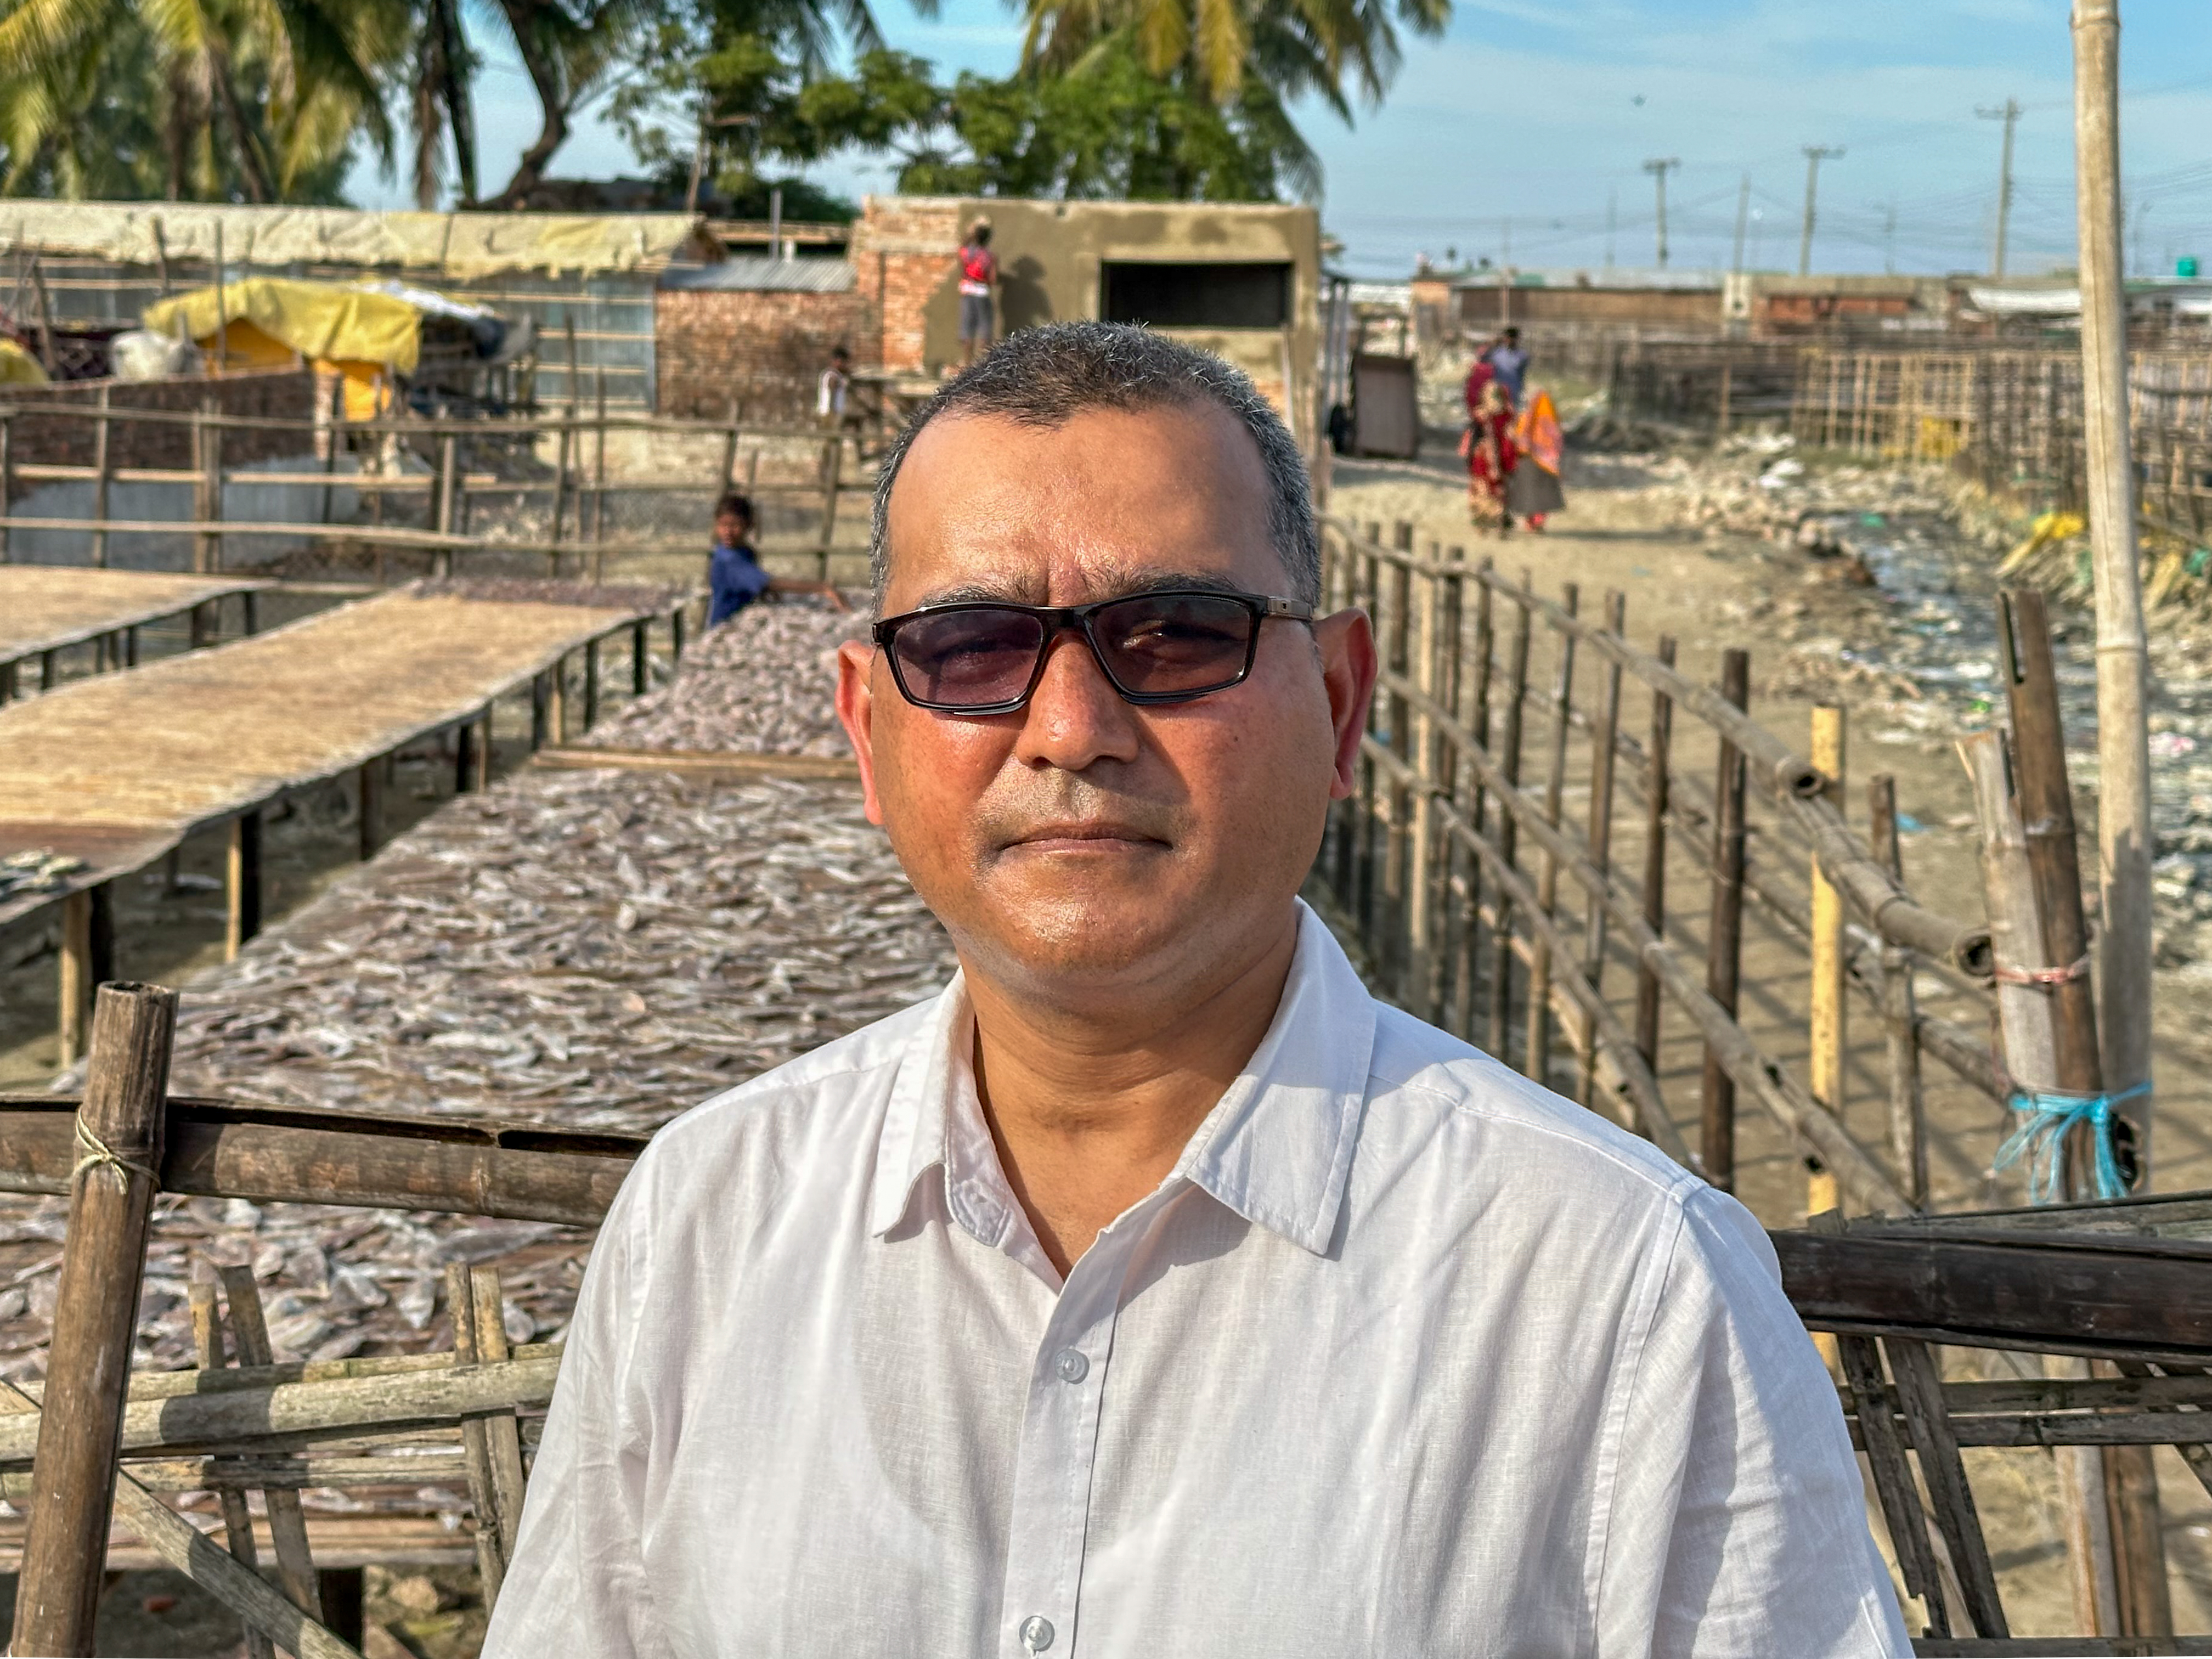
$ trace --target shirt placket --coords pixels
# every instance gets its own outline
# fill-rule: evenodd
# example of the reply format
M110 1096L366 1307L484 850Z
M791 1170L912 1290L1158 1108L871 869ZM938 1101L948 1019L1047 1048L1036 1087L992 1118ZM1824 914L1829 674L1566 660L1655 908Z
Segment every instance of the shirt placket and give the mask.
M1003 1627L998 1649L1004 1659L1027 1659L1047 1653L1061 1659L1077 1650L1079 1603L1103 1393L1109 1366L1121 1291L1131 1253L1146 1231L1149 1205L1121 1218L1096 1241L1067 1276L1034 1358L1018 1451L1001 1604Z

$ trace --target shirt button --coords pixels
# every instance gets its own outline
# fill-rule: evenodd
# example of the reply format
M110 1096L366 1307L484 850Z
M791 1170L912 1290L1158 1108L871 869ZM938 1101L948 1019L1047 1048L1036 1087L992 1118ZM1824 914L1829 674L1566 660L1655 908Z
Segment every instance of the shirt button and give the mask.
M1079 1383L1088 1375L1089 1364L1087 1358L1078 1350L1068 1348L1061 1351L1056 1358L1054 1369L1061 1380L1071 1384Z
M1025 1650L1032 1654L1040 1653L1050 1648L1054 1639L1055 1632L1054 1626L1043 1617L1033 1615L1024 1621L1018 1632Z

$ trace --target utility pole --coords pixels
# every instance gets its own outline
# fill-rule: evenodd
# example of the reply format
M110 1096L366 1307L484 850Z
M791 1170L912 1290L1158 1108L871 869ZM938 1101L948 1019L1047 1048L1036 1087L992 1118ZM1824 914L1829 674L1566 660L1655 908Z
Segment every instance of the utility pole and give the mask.
M2013 194L2013 165L2014 128L2022 109L2016 100L2008 97L2002 107L1978 107L1976 112L1978 118L2002 120L2004 124L2001 157L2000 188L1997 204L1992 276L2002 279L2005 275L2009 210Z
M1654 176L1656 188L1656 265L1661 270L1667 268L1668 253L1667 232L1666 179L1668 172L1680 167L1680 158L1648 159L1643 162L1643 169Z
M1896 275L1895 255L1894 252L1897 210L1894 199L1883 205L1885 210L1885 272L1888 275Z
M1735 219L1731 268L1733 272L1741 275L1745 268L1746 238L1751 192L1751 175L1747 172L1742 176L1740 187L1738 209Z
M1609 187L1606 218L1604 265L1607 270L1613 270L1615 264L1615 236L1617 210L1617 188Z
M1808 161L1808 167L1802 233L1798 275L1802 276L1810 275L1811 253L1815 222L1817 185L1820 166L1825 159L1840 159L1845 153L1842 147L1809 145L1802 148Z

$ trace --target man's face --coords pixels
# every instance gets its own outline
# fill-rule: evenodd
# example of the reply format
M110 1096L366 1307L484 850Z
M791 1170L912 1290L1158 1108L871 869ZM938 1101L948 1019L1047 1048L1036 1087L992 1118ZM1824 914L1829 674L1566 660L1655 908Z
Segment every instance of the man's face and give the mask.
M718 544L735 548L744 540L750 530L750 524L744 515L729 512L717 514L715 520L715 535Z
M1032 699L1022 712L977 718L927 712L905 702L872 645L848 644L840 655L839 709L861 760L869 817L885 825L908 874L971 963L1006 989L1097 1007L1117 995L1201 988L1213 970L1281 936L1294 896L1318 848L1328 802L1347 793L1375 661L1366 617L1352 611L1316 624L1265 622L1251 675L1239 685L1182 704L1139 708L1119 698L1078 634L1058 636ZM890 500L887 616L955 599L1072 606L1176 580L1288 598L1289 580L1268 537L1266 478L1255 443L1232 416L1211 404L1085 413L1048 430L984 415L939 417L909 451Z

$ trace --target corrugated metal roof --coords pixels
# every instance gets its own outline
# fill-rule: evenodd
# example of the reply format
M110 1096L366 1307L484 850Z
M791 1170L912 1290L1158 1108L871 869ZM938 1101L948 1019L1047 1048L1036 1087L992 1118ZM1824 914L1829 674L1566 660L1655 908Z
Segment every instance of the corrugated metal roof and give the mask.
M659 275L659 287L673 289L720 291L777 291L834 293L851 291L856 284L856 270L848 260L823 258L776 258L759 256L733 256L713 265L671 265Z

